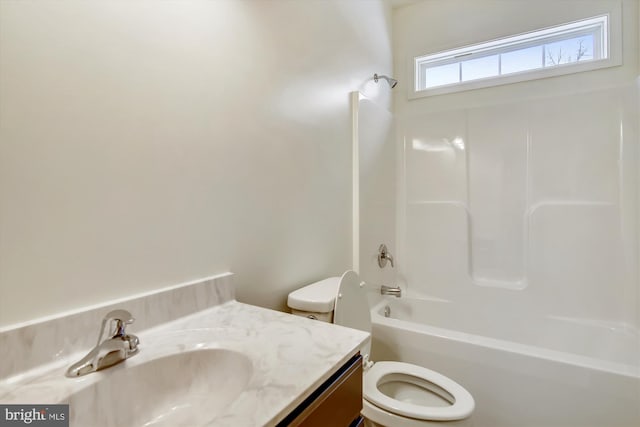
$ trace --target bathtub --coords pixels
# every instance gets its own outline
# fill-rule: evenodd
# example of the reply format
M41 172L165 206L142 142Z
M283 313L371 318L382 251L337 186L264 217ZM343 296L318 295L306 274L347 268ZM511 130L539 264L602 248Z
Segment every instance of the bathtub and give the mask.
M508 317L456 311L455 304L432 299L404 298L386 298L372 308L373 337L372 360L395 360L418 364L440 372L460 383L474 396L476 407L473 417L474 427L640 427L640 343L637 329L598 323L587 320L547 316L543 319L534 319L523 314Z

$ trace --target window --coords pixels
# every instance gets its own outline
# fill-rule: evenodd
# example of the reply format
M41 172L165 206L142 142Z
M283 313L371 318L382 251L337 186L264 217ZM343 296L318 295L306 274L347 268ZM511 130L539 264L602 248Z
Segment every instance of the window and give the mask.
M414 58L415 82L415 93L435 94L470 89L576 72L603 67L602 61L609 59L609 14L595 17L540 30L443 52ZM593 64L590 67L583 64Z

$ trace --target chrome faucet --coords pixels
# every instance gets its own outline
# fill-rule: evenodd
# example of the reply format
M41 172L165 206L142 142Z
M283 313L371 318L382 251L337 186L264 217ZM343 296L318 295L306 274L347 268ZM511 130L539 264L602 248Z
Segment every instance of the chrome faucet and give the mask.
M384 295L389 295L397 297L401 297L401 292L402 294L401 288L398 286L390 287L392 286L382 285L381 288L381 294Z
M377 258L379 267L384 268L389 260L391 267L394 267L394 260L393 256L389 252L385 244L381 244L379 247L379 250Z
M82 359L68 368L65 376L72 377L77 377L109 367L121 362L138 353L139 338L134 335L130 335L126 333L126 326L133 323L135 319L127 310L115 310L108 313L102 321L101 330L98 339L97 345Z

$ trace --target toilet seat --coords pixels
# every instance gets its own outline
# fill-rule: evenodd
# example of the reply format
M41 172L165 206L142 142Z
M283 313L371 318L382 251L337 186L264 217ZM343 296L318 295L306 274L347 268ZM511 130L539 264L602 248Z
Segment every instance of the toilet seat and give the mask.
M363 383L363 414L365 418L386 426L401 427L423 427L437 425L443 420L452 426L470 425L470 416L474 409L474 401L470 393L454 381L434 371L408 363L384 361L370 365L366 362ZM340 279L334 310L334 323L371 333L372 329L369 306L367 301L365 285L354 271L346 271ZM421 389L417 394L423 396L427 402L433 394L441 397L452 404L443 407L431 404L417 404L393 398L383 393L379 387L385 383L398 382L407 386L413 385ZM365 361L369 358L372 340L367 340L359 349Z
M420 420L446 421L459 420L469 417L474 409L474 400L468 391L454 381L432 370L408 363L384 361L375 363L364 375L363 395L365 400L378 407L397 415ZM413 384L441 395L442 393L433 389L439 388L451 396L442 396L449 400L453 400L452 405L443 407L419 405L401 401L388 396L381 392L378 386L389 381L399 381Z

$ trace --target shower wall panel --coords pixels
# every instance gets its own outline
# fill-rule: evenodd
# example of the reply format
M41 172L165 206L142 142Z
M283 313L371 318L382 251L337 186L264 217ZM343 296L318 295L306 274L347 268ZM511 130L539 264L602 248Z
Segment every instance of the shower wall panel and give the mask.
M513 309L575 318L635 323L637 264L637 166L638 125L637 90L635 85L581 93L402 117L403 163L404 202L400 206L400 239L404 242L403 269L408 286L413 290L432 297L470 304L490 304L498 289L503 289L500 299L516 305Z

